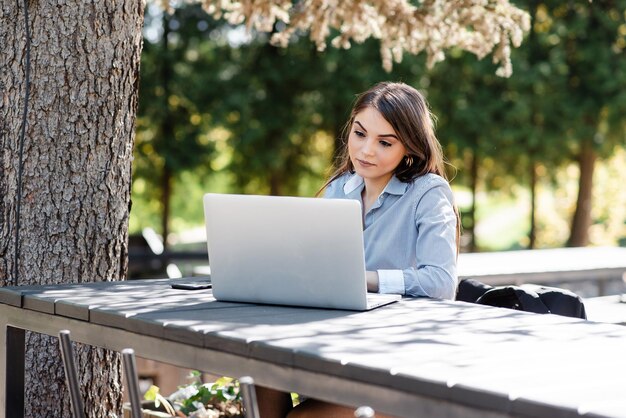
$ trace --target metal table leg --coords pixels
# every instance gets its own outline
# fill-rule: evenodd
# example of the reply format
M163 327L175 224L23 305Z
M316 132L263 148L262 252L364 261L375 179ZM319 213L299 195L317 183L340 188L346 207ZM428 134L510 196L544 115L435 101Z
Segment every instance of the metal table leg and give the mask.
M4 341L4 346L6 350L5 363L0 365L0 379L4 373L5 381L5 391L4 407L2 408L2 403L0 399L0 417L24 417L24 377L25 373L24 369L25 355L25 330L6 325L5 330L1 330Z

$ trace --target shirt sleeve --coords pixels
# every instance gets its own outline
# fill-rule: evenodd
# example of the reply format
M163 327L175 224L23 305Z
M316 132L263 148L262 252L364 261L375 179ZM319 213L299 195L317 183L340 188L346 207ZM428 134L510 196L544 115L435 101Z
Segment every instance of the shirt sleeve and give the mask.
M346 196L343 192L343 186L345 183L345 176L340 176L327 185L323 192L322 196L325 198L341 198Z
M456 242L457 220L454 208L452 192L446 183L434 187L425 192L416 206L415 221L418 231L416 247L416 267L409 268L403 270L405 289L405 294L409 296L424 296L445 299L454 299L456 294L457 280L456 262L457 258L457 247Z
M377 270L379 282L379 293L394 294L405 294L405 288L404 275L402 270Z

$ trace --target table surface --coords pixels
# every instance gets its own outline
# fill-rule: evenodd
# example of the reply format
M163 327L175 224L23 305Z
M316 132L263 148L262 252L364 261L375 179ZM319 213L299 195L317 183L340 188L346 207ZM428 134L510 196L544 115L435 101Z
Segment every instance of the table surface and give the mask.
M503 284L522 283L531 281L547 283L551 282L621 278L626 270L626 247L574 247L570 248L561 248L475 253L460 253L458 263L458 277L473 277L490 284Z
M218 302L209 291L172 290L170 284L178 279L66 285L30 286L0 288L0 323L9 326L56 335L61 328L71 329L74 340L118 350L130 346L141 356L182 366L233 376L251 375L259 384L290 390L336 402L340 400L354 406L366 403L380 411L404 416L493 417L515 416L544 417L626 417L626 327L551 315L541 315L460 302L440 301L423 298L409 299L367 312L361 312ZM6 373L7 364L0 364L0 373ZM201 277L183 281L203 281Z
M622 325L626 325L626 294L621 295L613 295L589 298L585 298L584 302L587 314L587 318L592 321L617 324Z

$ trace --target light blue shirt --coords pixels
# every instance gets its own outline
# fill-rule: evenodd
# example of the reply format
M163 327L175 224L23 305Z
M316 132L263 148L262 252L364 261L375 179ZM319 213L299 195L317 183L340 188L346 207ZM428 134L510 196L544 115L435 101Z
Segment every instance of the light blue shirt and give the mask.
M405 184L393 176L377 200L364 216L364 243L366 270L379 272L379 293L395 293L410 296L423 296L446 299L455 299L457 284L456 261L457 256L456 239L456 220L453 195L448 183L444 178L434 174L427 174ZM325 190L325 198L344 198L358 200L363 205L361 194L364 187L364 181L359 175L346 173L332 182Z

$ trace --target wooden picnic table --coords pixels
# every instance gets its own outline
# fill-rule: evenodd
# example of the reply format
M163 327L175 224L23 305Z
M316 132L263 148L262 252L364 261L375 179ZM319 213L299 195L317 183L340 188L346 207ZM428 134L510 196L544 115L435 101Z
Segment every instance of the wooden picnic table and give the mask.
M458 266L458 272L459 278L471 277L491 285L504 285L530 283L550 285L587 281L596 283L599 295L605 295L605 285L610 281L621 281L626 271L626 247L575 247L571 248L560 248L474 253L463 253L459 255Z
M70 329L73 340L114 350L132 347L138 356L227 376L251 375L258 384L354 406L368 405L378 411L403 417L626 417L626 327L552 315L541 315L479 305L422 298L409 299L367 312L359 312L219 302L207 291L171 290L173 279L157 280L0 288L0 348L0 378L6 384L0 394L0 417L15 417L23 415L24 329L56 336L61 329Z

